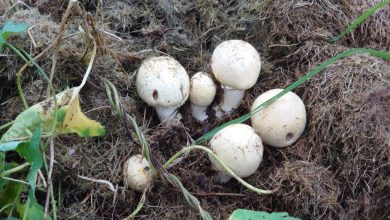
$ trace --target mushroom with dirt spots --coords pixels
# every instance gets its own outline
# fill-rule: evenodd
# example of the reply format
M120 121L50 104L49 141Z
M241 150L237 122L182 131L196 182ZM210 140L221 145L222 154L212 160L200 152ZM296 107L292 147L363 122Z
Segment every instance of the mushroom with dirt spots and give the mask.
M243 98L245 90L246 90L254 86L259 76L261 68L261 63L260 56L256 49L250 44L241 40L229 40L223 42L217 46L213 52L211 60L211 65L214 76L222 85L224 92L222 102L217 106L215 106L216 116L219 117L228 114L239 106Z
M258 136L253 128L245 124L235 124L225 127L214 135L210 142L211 150L218 156L240 177L247 177L253 174L257 169L261 163L264 151L261 138ZM209 157L213 165L213 168L219 171L218 177L219 181L223 183L229 180L231 177L227 175L224 169L210 154Z
M213 101L216 94L216 86L210 75L204 72L199 72L191 77L190 84L190 93L189 97L191 105L192 116L199 121L205 121L208 117L206 113L207 108Z
M184 68L179 62L172 58L167 56L160 56L147 59L141 65L138 71L136 81L137 93L147 104L154 107L160 120L169 124L180 119L181 115L176 113L178 108L185 103L189 95L189 77L186 70Z
M251 116L251 120L252 126L260 136L264 143L274 147L285 147L294 143L302 134L305 128L306 122L306 110L303 102L298 95L292 92L287 93L268 106ZM260 105L279 93L284 90L280 89L272 89L260 95L254 102L252 106L251 111L255 109Z
M153 180L153 176L150 170L148 162L142 155L138 154L130 157L126 162L123 169L124 181L126 185L137 191L142 191L148 187L152 181Z

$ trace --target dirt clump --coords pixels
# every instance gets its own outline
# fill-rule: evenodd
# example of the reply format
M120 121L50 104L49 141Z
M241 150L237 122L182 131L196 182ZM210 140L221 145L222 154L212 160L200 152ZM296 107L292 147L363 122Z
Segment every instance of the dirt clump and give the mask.
M72 135L55 138L55 166L53 177L56 193L61 194L61 200L57 202L59 218L118 219L126 218L137 206L142 195L125 187L122 178L122 166L130 155L141 153L140 143L131 125L113 114L107 95L104 82L108 79L117 87L123 108L135 118L149 145L154 163L159 169L165 161L184 146L221 124L249 112L254 99L269 89L286 87L326 60L351 47L364 46L388 49L389 41L387 13L390 7L384 8L366 21L356 30L338 43L330 43L329 39L338 35L362 12L373 5L375 1L337 1L323 0L311 2L297 0L291 1L211 1L207 0L185 1L170 0L148 1L81 1L80 10L72 15L59 48L53 85L59 91L79 84L86 69L92 46L82 31L84 10L93 18L94 35L98 42L98 51L90 78L81 92L81 106L88 116L101 122L106 127L106 137L81 139ZM199 200L202 207L217 219L226 219L237 207L271 212L282 211L303 219L384 219L389 209L388 184L390 150L390 95L389 84L380 78L384 71L389 70L389 62L363 54L354 54L333 64L295 90L305 103L308 114L308 122L304 133L298 141L288 148L280 149L265 146L264 159L257 172L245 180L256 187L268 189L279 188L273 195L256 195L234 180L222 185L217 182L207 154L194 150L179 164L168 170L180 178L184 186ZM149 107L138 97L134 83L137 70L143 60L151 56L169 55L178 60L191 75L199 71L211 72L210 57L217 44L228 39L240 39L248 41L260 52L262 61L261 75L255 86L248 90L241 106L230 116L221 120L211 117L206 125L191 118L188 104L182 105L183 125L168 128L160 124L153 109ZM26 22L31 26L30 35L24 34L13 37L10 41L35 56L51 44L57 36L66 5L62 0L49 1L28 1L30 8L18 8L0 19L2 23L9 19ZM146 197L145 205L137 216L146 219L199 219L199 212L189 207L180 190L158 176ZM0 58L0 80L5 83L0 86L0 125L13 120L23 109L15 84L15 75L24 63L7 49L2 52L7 59ZM46 93L47 85L32 66L23 73L22 87L29 104L44 100ZM50 73L52 62L52 51L37 60L46 73ZM113 193L106 185L87 181L83 177L110 181L116 189ZM218 103L221 98L220 91L213 103Z

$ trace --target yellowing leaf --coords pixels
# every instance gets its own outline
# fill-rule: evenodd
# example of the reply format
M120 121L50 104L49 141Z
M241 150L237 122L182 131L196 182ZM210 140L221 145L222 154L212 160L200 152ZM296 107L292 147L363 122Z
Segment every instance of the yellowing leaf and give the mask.
M81 111L79 100L79 95L80 87L75 87L64 91L56 95L57 106L57 110L55 110L55 103L53 97L32 106L18 115L13 124L3 136L0 140L0 143L3 143L18 140L25 140L31 138L31 134L40 126L43 134L51 133L53 134L76 133L80 136L84 137L101 136L105 134L104 128L100 123L90 119Z
M86 116L84 114L81 110L79 102L79 97L77 96L73 98L73 99L68 106L67 109L61 132L64 133L76 133L82 137L84 137L101 136L105 134L105 130L104 129L99 122L90 119Z

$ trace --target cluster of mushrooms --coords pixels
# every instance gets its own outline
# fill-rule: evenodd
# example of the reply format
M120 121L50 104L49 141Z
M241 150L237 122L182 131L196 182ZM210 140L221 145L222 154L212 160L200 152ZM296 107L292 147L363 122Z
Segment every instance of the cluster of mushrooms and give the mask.
M244 124L236 124L230 125L217 132L210 141L210 146L213 152L217 155L240 177L247 177L253 174L259 166L263 157L263 143L275 147L286 147L295 142L303 133L306 123L306 112L304 104L300 98L294 92L289 92L270 105L251 116L251 126ZM149 105L154 107L160 121L168 125L179 122L181 118L178 108L184 104L190 97L192 116L199 121L205 121L208 117L206 111L209 105L213 102L217 89L212 77L204 72L197 72L190 80L188 73L179 62L169 56L161 56L147 59L142 64L137 73L136 84L138 95ZM223 42L216 47L212 55L211 62L212 73L220 83L223 90L223 99L218 105L212 107L217 118L226 116L239 106L244 96L244 91L254 86L259 76L261 67L260 55L252 45L242 40L229 40ZM124 169L125 183L135 190L141 191L148 187L153 178L148 169L148 163L142 155L134 155L126 162ZM252 111L265 102L282 91L282 89L272 89L260 95L254 102L252 106ZM219 171L218 180L222 183L228 181L230 177L213 157L209 156L215 170Z

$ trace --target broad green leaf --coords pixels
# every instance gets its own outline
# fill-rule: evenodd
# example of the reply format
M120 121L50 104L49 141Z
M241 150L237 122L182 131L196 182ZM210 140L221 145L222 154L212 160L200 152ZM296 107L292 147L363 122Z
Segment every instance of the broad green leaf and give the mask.
M18 203L17 206L17 211L20 217L22 218L25 216L26 218L24 219L33 220L37 220L44 219L44 214L45 214L43 206L41 206L34 198L33 200L29 199L25 204ZM51 218L48 214L47 219L51 219Z
M17 152L27 161L31 164L30 166L30 170L26 178L27 181L29 182L30 186L29 194L33 194L30 196L35 198L35 196L33 196L35 192L36 182L38 171L43 165L43 161L42 154L40 150L41 129L40 128L35 131L34 132L32 137L30 141L24 143L19 145L16 149Z
M4 188L1 190L0 191L0 209L5 206L9 204L18 203L20 203L20 199L18 198L20 194L24 189L25 191L25 185L24 185L21 183L8 181ZM2 211L4 212L0 214L3 214L8 215L11 210L12 206L9 207Z
M104 128L100 123L90 119L81 111L78 94L79 90L78 86L64 91L56 95L57 107L58 107L57 111L55 108L54 98L50 98L32 106L18 115L13 124L1 138L0 143L3 143L18 140L29 139L34 131L41 126L43 134L50 133L55 134L76 133L82 137L86 137L101 136L105 134Z
M0 29L0 50L7 39L11 34L19 33L27 31L28 27L28 24L26 23L18 23L11 21L7 21L4 26Z
M0 173L1 173L8 170L13 168L17 166L18 164L14 162L10 163L9 163L4 162L0 163ZM1 192L3 188L8 181L8 180L1 178L0 179L0 192ZM1 206L0 208L1 210Z
M3 171L2 166L2 165L4 158L5 157L3 152L5 152L11 150L15 150L17 146L21 143L23 142L21 141L10 141L12 142L2 143L0 145L0 172L2 172Z
M257 211L241 209L236 209L231 215L228 220L300 220L297 218L292 217L286 212L276 212L270 213L262 211Z
M15 150L19 145L20 144L25 142L21 141L10 141L12 142L2 143L0 145L0 151L4 152L12 150Z

